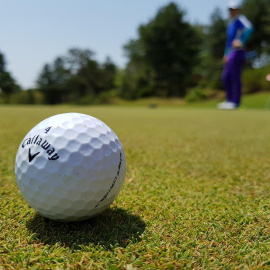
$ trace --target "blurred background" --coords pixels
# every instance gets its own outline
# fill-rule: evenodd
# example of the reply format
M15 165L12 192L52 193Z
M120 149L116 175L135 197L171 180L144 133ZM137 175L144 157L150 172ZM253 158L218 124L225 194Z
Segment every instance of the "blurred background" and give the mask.
M85 0L77 1L65 0L49 1L12 1L0 0L1 7L0 28L1 39L0 46L0 104L126 104L126 102L149 99L178 101L176 105L189 104L204 101L213 104L224 98L224 90L220 79L223 66L222 61L226 38L226 29L228 18L227 0L206 0L198 4L197 0L168 1L164 0L131 1L117 0L89 1ZM247 45L247 56L242 79L244 93L251 107L270 107L269 93L270 89L270 82L265 79L270 70L270 0L242 0L242 12L253 24L255 30Z

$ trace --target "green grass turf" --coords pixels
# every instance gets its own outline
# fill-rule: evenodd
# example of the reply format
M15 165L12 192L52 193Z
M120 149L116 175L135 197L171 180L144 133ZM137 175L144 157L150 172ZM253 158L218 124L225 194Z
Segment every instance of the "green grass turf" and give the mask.
M244 95L242 98L241 110L250 109L270 109L270 93L265 92L261 92L259 93ZM189 104L188 105L187 103L188 107L199 108L216 108L216 106L218 102L215 100L208 100L203 102L201 101Z
M0 106L0 269L180 269L268 269L270 264L270 140L270 110L259 110L219 111L213 109L181 108L114 107L14 106ZM73 111L89 114L99 118L106 123L116 132L124 147L127 163L126 180L118 197L109 210L88 221L67 224L50 221L43 218L26 204L17 189L14 172L14 162L17 149L21 141L28 131L40 121L54 114Z
M218 103L225 100L210 99L197 101L196 102L188 103L185 99L177 98L169 98L167 99L155 97L150 97L148 98L144 98L133 101L129 101L123 100L116 98L111 100L111 103L119 106L138 107L165 107L170 108L174 107L195 108L216 108ZM247 95L243 95L241 105L241 110L250 109L270 109L270 92L260 92L256 93Z

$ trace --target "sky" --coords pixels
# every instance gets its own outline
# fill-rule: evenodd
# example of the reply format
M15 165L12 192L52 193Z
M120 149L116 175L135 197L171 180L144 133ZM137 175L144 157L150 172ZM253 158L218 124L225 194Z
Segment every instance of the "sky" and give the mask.
M123 46L130 40L138 37L137 31L139 26L143 24L147 24L157 13L159 9L172 1L170 0L52 0L0 0L1 13L0 20L0 51L5 55L8 70L19 84L25 89L34 87L36 79L45 63L52 63L55 58L62 55L65 55L70 48L74 48L89 49L95 53L95 59L101 63L109 56L116 65L122 68L126 65L127 59L124 54ZM216 7L219 7L226 16L227 4L227 0L175 0L173 1L186 11L186 20L192 23L196 23L207 24Z

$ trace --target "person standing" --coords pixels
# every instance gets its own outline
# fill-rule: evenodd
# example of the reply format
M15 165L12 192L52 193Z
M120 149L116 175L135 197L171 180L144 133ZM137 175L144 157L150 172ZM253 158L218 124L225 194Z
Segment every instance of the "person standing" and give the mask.
M222 75L222 80L224 87L226 91L226 101L218 104L218 109L236 109L240 106L241 98L241 78L242 68L244 63L245 57L245 45L253 31L253 27L251 23L245 16L240 13L240 6L238 2L234 1L230 1L228 5L230 14L230 19L229 23L227 27L227 38L223 60L224 64L224 67Z

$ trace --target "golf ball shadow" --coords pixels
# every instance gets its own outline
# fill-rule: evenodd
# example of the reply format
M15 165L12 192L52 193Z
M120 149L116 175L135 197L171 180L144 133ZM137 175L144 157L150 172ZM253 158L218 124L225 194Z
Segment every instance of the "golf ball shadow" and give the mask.
M139 216L129 213L123 209L115 207L113 207L106 210L102 213L86 221L64 223L51 220L44 217L37 213L31 219L27 221L26 225L28 230L33 236L33 240L34 242L38 241L48 245L60 244L61 246L68 247L74 250L81 250L94 245L100 245L107 249L113 249L117 246L125 247L132 242L140 242L142 233L145 231L146 224Z

